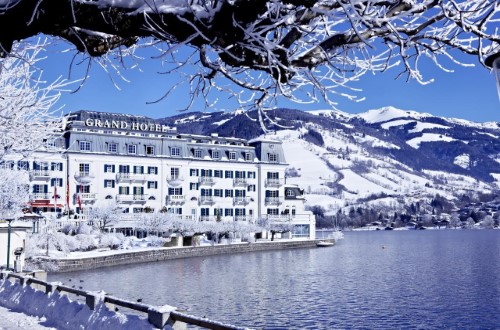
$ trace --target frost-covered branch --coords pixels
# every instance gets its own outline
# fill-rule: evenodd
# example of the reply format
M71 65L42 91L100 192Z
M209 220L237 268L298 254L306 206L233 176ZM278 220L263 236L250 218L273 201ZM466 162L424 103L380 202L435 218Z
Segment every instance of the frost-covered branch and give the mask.
M13 52L13 42L31 37L41 32L66 39L79 51L108 62L126 55L133 57L137 47L151 47L158 51L156 58L164 62L167 72L178 70L183 71L190 93L187 109L199 98L208 99L212 91L223 91L238 101L243 108L264 109L274 105L278 97L285 97L296 102L315 102L322 99L335 106L337 97L359 100L348 84L366 73L384 71L396 66L400 68L400 75L424 84L432 81L431 77L424 77L418 68L421 62L428 61L447 71L455 65L466 65L455 59L455 50L477 57L477 62L482 63L487 56L500 51L498 29L500 18L500 3L494 0L426 0L422 1L348 0L267 0L194 0L190 1L158 0L145 1L75 0L47 1L0 0L0 51L4 55ZM217 101L204 103L209 108Z
M60 93L66 84L61 80L49 83L42 80L41 73L36 68L36 64L41 58L41 52L45 44L42 40L37 43L21 43L13 46L12 55L0 60L0 160L13 153L25 157L37 150L50 144L61 131L62 125L61 114L59 110L52 108L59 99Z

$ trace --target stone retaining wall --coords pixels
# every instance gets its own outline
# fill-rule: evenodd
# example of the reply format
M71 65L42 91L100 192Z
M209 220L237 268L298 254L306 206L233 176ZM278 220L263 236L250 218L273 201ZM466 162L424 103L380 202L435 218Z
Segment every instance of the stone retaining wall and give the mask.
M74 259L51 259L52 267L51 271L62 272L74 271L92 269L104 267L137 263L176 259L181 258L205 256L248 252L270 250L286 249L307 248L316 247L316 243L320 240L307 240L302 241L294 241L247 243L228 245L204 246L198 247L163 248L145 251L119 253L112 255L88 258ZM331 238L329 241L335 242Z

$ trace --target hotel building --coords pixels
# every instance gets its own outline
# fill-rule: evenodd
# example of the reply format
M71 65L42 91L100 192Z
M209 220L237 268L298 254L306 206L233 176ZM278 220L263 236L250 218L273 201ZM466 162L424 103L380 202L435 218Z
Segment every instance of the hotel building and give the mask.
M287 165L280 141L257 139L249 141L243 139L221 137L216 134L205 136L179 133L175 128L167 127L148 117L87 111L79 111L66 115L63 135L55 141L50 150L38 151L28 159L18 160L16 165L30 171L31 189L31 206L34 212L61 212L72 209L77 218L85 219L90 209L104 200L115 200L129 217L146 210L166 210L180 218L193 221L243 221L254 222L260 217L267 217L272 221L292 221L294 225L291 237L314 238L315 220L313 213L304 210L303 190L296 186L286 184L285 171Z

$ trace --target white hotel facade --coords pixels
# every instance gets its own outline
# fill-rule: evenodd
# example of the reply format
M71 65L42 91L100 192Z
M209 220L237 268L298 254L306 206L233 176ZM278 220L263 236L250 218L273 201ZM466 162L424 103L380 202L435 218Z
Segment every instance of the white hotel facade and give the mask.
M116 200L122 209L132 217L146 208L154 210L166 209L180 218L195 221L241 221L254 222L260 217L267 217L272 221L292 221L294 225L293 238L314 238L315 220L313 213L304 210L303 190L296 186L286 184L285 171L287 165L281 142L262 139L248 141L243 139L220 137L216 135L204 136L178 133L175 128L166 127L147 117L86 111L77 111L66 116L64 134L54 142L55 148L63 151L37 151L30 159L17 161L17 166L30 170L31 190L30 205L34 212L61 212L71 210L80 218L84 218L92 207L105 200Z

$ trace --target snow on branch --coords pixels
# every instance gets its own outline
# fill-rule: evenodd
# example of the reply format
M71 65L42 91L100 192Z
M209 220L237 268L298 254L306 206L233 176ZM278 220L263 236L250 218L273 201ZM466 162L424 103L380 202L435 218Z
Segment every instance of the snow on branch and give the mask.
M366 73L384 71L398 66L401 76L424 84L432 81L431 77L423 77L418 64L426 60L445 70L454 65L465 65L455 58L455 50L478 57L477 62L482 63L487 56L500 51L500 36L498 30L500 18L500 4L494 0L426 0L422 1L342 0L275 0L271 1L257 0L153 0L149 1L81 0L43 1L11 0L0 2L0 31L10 31L0 36L0 52L3 56L16 51L12 47L14 40L26 39L41 32L66 39L80 51L95 58L100 57L111 61L112 56L134 56L135 46L155 48L158 52L156 58L163 61L169 72L177 70L185 73L185 83L189 86L191 100L187 102L186 108L190 108L196 99L203 98L207 107L214 105L208 99L212 91L223 92L235 98L243 108L262 109L275 105L278 97L285 97L296 102L308 103L323 99L335 108L337 97L346 97L355 101L360 99L348 85ZM191 47L191 52L181 51ZM167 89L166 97L172 90Z
M13 46L11 55L0 60L0 161L4 160L5 156L15 154L24 157L35 151L50 145L61 131L63 123L61 117L60 109L53 109L54 105L59 99L61 91L67 84L62 80L57 80L51 83L42 80L41 72L36 69L36 63L41 59L41 55L45 42L40 41L36 43L19 43Z

